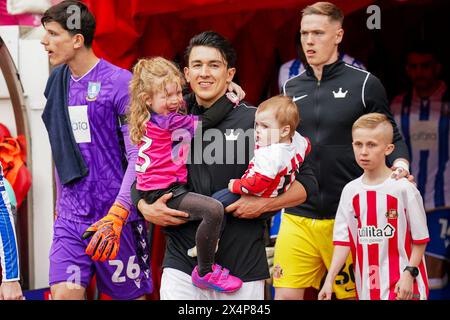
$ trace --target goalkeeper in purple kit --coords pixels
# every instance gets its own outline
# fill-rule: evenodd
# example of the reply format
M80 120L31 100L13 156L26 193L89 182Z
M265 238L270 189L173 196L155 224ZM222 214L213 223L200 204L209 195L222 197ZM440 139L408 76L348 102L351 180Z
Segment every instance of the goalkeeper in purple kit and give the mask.
M92 276L96 274L98 290L114 299L139 299L152 292L152 286L145 224L131 204L130 187L135 178L134 166L138 150L130 144L125 116L128 110L128 83L131 78L131 73L95 56L91 46L95 29L95 19L84 4L78 1L68 0L47 9L41 20L46 32L41 42L47 51L51 65L59 65L50 75L45 92L47 103L42 116L48 133L56 169L55 173L57 190L56 209L57 216L54 226L54 233L50 256L49 280L53 299L83 299Z

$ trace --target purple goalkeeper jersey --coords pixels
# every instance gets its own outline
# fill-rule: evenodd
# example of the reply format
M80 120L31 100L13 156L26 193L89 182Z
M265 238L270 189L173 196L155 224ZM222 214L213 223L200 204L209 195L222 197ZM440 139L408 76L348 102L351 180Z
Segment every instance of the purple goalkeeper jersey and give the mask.
M69 86L68 99L69 113L73 132L85 162L89 170L88 175L74 182L62 186L57 178L57 192L56 211L58 216L74 221L92 223L106 215L113 203L117 201L126 207L132 209L129 221L134 220L138 217L130 199L130 187L135 178L134 166L136 161L137 147L130 143L127 125L119 127L118 115L126 115L129 100L128 91L128 84L132 76L130 72L113 65L105 60L100 59L98 63L82 77L77 78L71 77ZM123 160L128 160L128 166Z

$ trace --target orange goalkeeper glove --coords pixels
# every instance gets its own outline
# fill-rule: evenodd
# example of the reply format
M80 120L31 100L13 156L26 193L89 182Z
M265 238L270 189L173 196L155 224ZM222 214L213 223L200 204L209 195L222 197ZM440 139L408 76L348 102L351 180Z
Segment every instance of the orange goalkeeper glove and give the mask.
M82 238L86 239L93 236L87 247L85 252L92 257L93 260L98 260L103 262L109 259L115 259L119 250L121 232L130 212L119 203L115 202L110 209L107 215L100 220L93 224L83 233Z

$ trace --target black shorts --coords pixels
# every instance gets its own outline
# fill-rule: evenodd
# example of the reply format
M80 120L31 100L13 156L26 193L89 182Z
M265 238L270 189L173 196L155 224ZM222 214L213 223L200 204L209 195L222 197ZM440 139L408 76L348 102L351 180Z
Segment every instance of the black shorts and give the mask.
M184 197L190 190L189 186L185 184L181 184L175 183L164 189L152 190L147 191L137 190L140 198L145 200L148 204L152 204L156 201L162 196L169 193L173 193L172 198L167 202L167 206L173 209L177 209L181 201Z

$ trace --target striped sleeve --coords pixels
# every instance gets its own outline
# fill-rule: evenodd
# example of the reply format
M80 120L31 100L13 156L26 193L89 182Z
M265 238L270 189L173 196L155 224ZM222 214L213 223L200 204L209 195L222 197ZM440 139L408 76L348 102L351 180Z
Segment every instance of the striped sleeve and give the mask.
M12 212L9 197L5 188L2 168L0 167L0 256L2 271L2 282L18 281L20 279L19 264L18 250L16 234L15 230L13 213Z
M349 225L348 221L350 221L348 217L352 215L352 208L350 198L348 194L348 189L349 188L345 187L342 192L338 208L336 214L333 231L333 244L343 246L350 246Z

